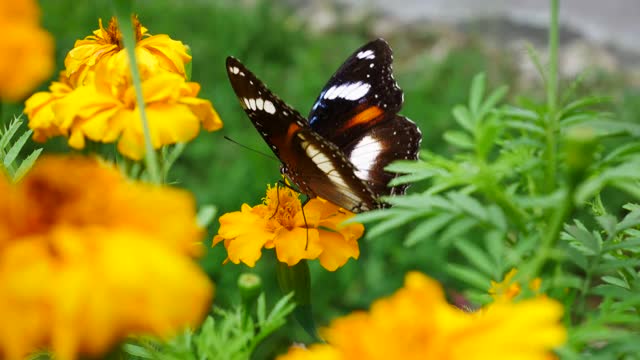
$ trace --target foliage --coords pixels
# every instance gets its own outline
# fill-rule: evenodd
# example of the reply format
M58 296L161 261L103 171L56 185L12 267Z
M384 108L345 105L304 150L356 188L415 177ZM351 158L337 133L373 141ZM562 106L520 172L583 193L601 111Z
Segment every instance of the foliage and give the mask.
M153 359L166 360L189 359L206 359L237 360L248 359L259 343L285 323L287 315L291 313L295 306L291 301L292 293L280 299L268 313L264 294L260 295L257 300L255 317L250 315L251 308L243 306L237 306L232 310L214 309L214 315L206 318L199 330L195 331L188 330L167 342L161 343L155 340L141 340L136 343L126 344L123 348L126 353L135 359Z
M0 170L4 170L13 181L18 181L31 167L42 151L42 149L38 149L34 150L21 161L18 158L25 145L32 134L32 130L23 131L18 138L14 139L23 123L22 117L13 117L13 119L4 129L0 129Z

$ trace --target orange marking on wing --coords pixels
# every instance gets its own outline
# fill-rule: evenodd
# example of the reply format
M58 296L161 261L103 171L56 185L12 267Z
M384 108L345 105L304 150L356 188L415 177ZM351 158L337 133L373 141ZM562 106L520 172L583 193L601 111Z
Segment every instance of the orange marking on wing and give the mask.
M295 122L290 124L288 129L287 132L287 139L288 139L292 138L295 133L300 129L300 128L299 124L298 126Z
M377 117L383 113L383 110L377 106L371 106L360 112L351 118L342 128L350 128L357 125L361 124L365 124L369 122Z

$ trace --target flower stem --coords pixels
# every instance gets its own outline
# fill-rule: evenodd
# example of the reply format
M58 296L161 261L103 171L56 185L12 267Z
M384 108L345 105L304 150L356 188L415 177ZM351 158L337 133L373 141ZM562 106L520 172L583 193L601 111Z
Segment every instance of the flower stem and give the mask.
M556 184L557 154L556 134L558 122L557 115L558 81L558 36L559 26L558 22L559 0L550 0L550 9L551 15L549 31L549 42L548 46L549 56L549 62L546 86L547 99L546 144L546 150L545 154L546 160L546 172L545 189L547 193L551 192L554 188Z
M129 59L131 75L136 95L137 106L139 110L141 118L145 142L145 163L151 183L162 184L162 179L160 174L157 157L152 145L150 131L146 114L145 105L141 84L141 79L135 55L135 48L136 42L131 15L131 11L127 10L131 7L131 1L122 0L118 1L114 0L113 3L118 21L120 32L121 30L123 43Z

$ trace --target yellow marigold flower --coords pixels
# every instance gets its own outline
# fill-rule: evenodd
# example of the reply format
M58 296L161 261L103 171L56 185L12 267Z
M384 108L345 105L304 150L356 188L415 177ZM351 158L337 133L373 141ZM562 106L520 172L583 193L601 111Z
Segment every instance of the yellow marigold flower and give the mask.
M325 269L333 271L345 264L349 258L357 259L359 255L358 239L363 235L364 227L360 224L340 225L344 221L351 218L353 214L325 200L317 198L311 199L304 207L304 213L297 193L287 188L269 187L262 204L252 207L244 203L240 211L228 213L220 217L220 230L213 240L213 245L223 242L228 254L227 260L237 264L242 262L252 268L262 255L262 248L275 249L278 260L291 266L304 259L318 259Z
M62 71L59 81L54 81L49 87L49 91L43 92L38 92L32 95L25 103L25 112L29 118L28 127L34 130L33 139L36 141L42 142L51 137L62 135L67 135L67 129L63 129L53 111L53 103L69 94L74 89Z
M467 313L447 303L441 287L437 282L417 272L411 272L406 277L404 287L390 297L376 301L369 312L360 311L336 320L321 332L329 344L313 345L308 350L294 349L278 359L285 360L409 359L467 360L472 359L547 360L551 349L566 341L566 332L560 322L563 307L555 301L547 298L538 298L517 303L497 303L479 312Z
M74 46L65 59L66 75L75 83L81 85L85 84L88 73L93 72L100 63L107 63L110 68L114 69L116 76L122 76L128 74L129 70L128 58L122 42L122 35L118 27L117 21L114 16L105 29L100 18L99 23L99 29L95 30L92 35L86 37L82 40L77 40ZM141 25L135 16L133 20L135 29L136 43L135 53L138 65L144 78L161 70L172 72L185 78L185 64L191 60L191 56L187 52L187 48L182 42L171 39L167 34L154 35L148 34L148 29Z
M98 142L110 143L118 140L118 149L120 153L137 161L144 156L145 147L143 132L133 84L125 78L121 78L124 82L114 82L109 66L103 65L96 68L95 79L92 84L79 87L61 99L57 100L52 109L59 118L58 123L63 132L69 132L69 146L79 149L84 148L86 138ZM212 131L222 128L222 122L209 101L197 97L200 87L197 83L186 82L182 76L167 72L160 72L145 80L142 84L148 123L153 147L158 148L165 145L192 140L198 134L201 122L205 130Z
M43 157L18 184L11 186L0 180L0 281L0 359L21 359L30 352L42 348L51 348L59 359L73 359L83 355L98 357L127 336L134 334L169 336L186 326L197 326L208 309L213 289L208 279L190 258L201 249L197 244L203 231L196 225L194 200L187 192L130 182L115 169L94 159Z
M0 1L0 31L3 35L0 44L0 98L12 101L20 100L42 81L48 78L54 68L54 42L52 36L39 26L39 9L35 0L22 0L18 1Z

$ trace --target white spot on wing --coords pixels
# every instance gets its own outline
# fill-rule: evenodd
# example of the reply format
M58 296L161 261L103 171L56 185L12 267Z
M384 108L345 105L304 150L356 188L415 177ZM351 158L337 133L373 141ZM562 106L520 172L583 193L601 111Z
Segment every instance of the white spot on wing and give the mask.
M263 107L266 112L270 114L274 114L276 110L274 104L270 101L265 99Z
M362 59L374 59L375 57L375 56L372 50L365 50L367 51L362 51L357 54L357 58Z
M257 100L256 98L256 105L257 109L262 110L263 108L263 104L264 102L262 98L258 98Z
M376 162L378 156L382 150L382 146L380 142L371 136L368 135L363 137L353 149L350 155L350 160L356 168L356 174L360 179L369 180L369 174Z
M247 98L243 98L244 104L247 106L244 106L245 109L250 108L250 103L248 99Z
M253 99L249 99L249 104L251 109L255 111L257 109L256 104L256 103L255 99L251 98Z
M229 68L230 72L232 72L234 74L238 74L240 70L239 69L239 68L234 66Z
M369 91L371 87L370 83L358 82L351 83L346 83L339 85L334 85L324 94L324 98L331 100L338 98L349 100L357 100L361 98L366 95Z

